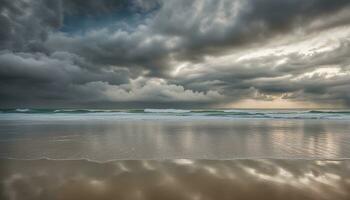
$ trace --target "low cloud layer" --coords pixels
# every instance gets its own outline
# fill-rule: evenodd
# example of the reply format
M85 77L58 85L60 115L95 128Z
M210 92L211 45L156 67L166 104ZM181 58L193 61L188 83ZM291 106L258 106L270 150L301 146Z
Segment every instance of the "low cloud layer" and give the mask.
M54 0L5 0L0 3L0 57L0 107L234 107L247 100L254 102L297 102L300 107L311 105L322 107L350 107L350 44L350 2L346 0L331 1L325 0L315 0L311 1L293 0L282 1L276 0L234 0L198 0L194 1L174 0L165 1L159 0L108 1Z

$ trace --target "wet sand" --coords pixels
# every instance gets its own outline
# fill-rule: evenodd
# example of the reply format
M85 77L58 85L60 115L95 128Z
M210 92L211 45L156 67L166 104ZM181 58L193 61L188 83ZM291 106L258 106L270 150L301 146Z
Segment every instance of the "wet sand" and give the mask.
M100 161L119 160L135 160L152 159L156 160L184 158L191 159L211 159L215 160L244 158L321 159L341 159L350 157L350 122L343 120L266 120L251 119L247 120L240 119L234 120L186 120L181 118L174 120L132 120L128 121L110 119L100 120L88 119L59 121L54 119L50 120L10 120L0 121L0 158L33 159L47 158L54 159L88 159Z
M106 116L102 119L95 119L88 115L38 115L24 114L19 117L0 119L0 200L173 200L247 200L251 199L272 200L350 200L350 160L344 159L350 156L350 125L348 120L306 120L226 119L214 120L177 117L173 119L142 119L124 120ZM15 160L5 158L17 158Z
M101 163L84 160L16 160L2 159L0 165L0 199L7 200L75 200L79 199L90 200L130 200L134 199L147 200L197 200L256 199L268 200L281 199L288 199L343 200L350 199L350 160L279 160L267 159L251 160L247 159L225 160L134 160L105 162Z

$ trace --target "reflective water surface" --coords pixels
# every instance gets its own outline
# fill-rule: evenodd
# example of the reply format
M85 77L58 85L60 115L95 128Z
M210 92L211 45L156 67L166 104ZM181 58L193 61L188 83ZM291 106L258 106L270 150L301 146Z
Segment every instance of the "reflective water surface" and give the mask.
M117 161L102 163L91 162L84 160L67 161L43 160L28 161L10 160L0 160L0 199L9 200L109 200L229 200L235 199L246 200L278 200L350 200L350 160L227 160L223 161L205 160L179 160L157 161L153 160Z
M63 159L88 159L100 161L105 161L119 159L172 159L177 158L200 159L266 158L350 158L350 123L346 120L306 120L250 119L218 120L133 120L99 120L93 119L81 120L77 119L71 120L10 120L6 120L0 120L0 157L5 158L34 159L42 158Z

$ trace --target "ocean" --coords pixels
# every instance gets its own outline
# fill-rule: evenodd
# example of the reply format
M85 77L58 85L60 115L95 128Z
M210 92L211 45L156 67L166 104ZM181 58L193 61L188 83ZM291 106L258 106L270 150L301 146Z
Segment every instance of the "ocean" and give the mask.
M16 118L21 119L29 116L32 119L36 119L39 117L43 117L49 119L64 119L62 118L70 119L75 117L87 119L90 118L104 119L106 118L110 119L114 118L119 119L126 119L130 120L135 119L166 119L170 118L179 120L184 119L216 119L241 118L248 119L246 118L257 119L339 119L350 120L350 110L324 110L311 110L295 109L287 110L289 109L279 110L275 109L271 110L266 109L262 110L244 109L239 110L235 109L198 109L194 110L174 109L141 109L119 110L93 109L29 109L24 108L20 109L0 109L0 119L12 119ZM27 115L29 114L37 114L35 115ZM20 115L22 114L28 114L26 115ZM69 115L63 115L65 114L71 114Z

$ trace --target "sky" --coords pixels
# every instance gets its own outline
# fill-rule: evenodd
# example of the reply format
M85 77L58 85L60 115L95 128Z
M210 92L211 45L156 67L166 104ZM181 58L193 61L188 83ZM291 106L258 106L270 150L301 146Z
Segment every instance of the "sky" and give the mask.
M350 108L350 0L344 0L156 0L0 0L0 108L185 108Z

